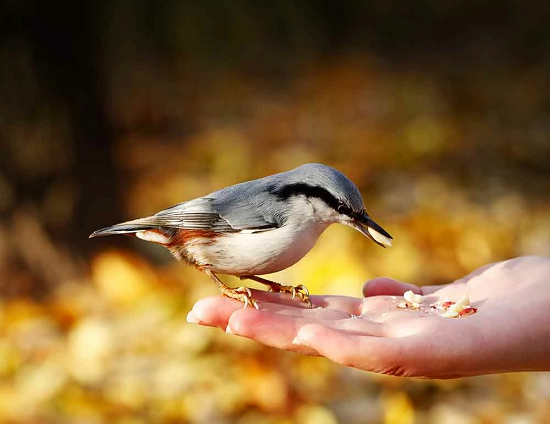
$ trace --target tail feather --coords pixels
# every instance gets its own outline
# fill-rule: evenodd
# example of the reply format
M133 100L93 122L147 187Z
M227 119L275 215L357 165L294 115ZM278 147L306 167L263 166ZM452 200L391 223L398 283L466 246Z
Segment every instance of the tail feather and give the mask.
M112 235L123 234L132 234L140 231L154 229L158 229L158 224L155 225L149 217L121 223L94 231L89 237L90 238Z

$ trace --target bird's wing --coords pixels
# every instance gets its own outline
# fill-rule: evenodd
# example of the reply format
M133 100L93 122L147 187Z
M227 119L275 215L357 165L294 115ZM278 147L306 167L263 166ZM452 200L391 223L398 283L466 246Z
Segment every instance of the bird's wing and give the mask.
M89 237L102 236L112 234L125 234L132 233L153 228L207 230L219 232L256 232L272 230L283 225L286 219L286 213L285 204L275 197L269 195L274 176L246 182L231 186L202 197L175 205L152 216L141 218L98 230Z
M257 207L247 197L236 199L231 196L219 196L217 191L212 197L207 196L179 204L159 212L151 218L155 225L173 228L192 229L205 229L218 232L261 231L277 228L281 224L277 220L267 215L262 207Z

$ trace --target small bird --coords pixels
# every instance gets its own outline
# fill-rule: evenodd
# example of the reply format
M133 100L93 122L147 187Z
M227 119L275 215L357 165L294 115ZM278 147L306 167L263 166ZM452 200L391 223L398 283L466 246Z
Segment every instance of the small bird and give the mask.
M290 293L293 299L297 296L311 308L308 289L303 285L290 286L271 281L258 276L283 270L296 263L309 252L325 229L333 223L340 223L354 228L382 247L391 246L393 238L367 214L362 197L357 187L345 176L334 168L321 164L310 163L298 167L293 170L237 184L198 198L181 203L147 217L125 222L95 231L89 238L117 234L125 234L165 246L177 260L184 261L207 274L217 285L222 295L259 308L258 304L247 287L230 288L219 279L217 274L231 275L265 284L274 292Z

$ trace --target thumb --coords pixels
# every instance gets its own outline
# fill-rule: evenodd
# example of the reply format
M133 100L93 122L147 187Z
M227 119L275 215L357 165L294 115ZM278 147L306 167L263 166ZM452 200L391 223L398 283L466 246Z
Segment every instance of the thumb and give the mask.
M395 295L399 296L404 294L406 291L411 290L415 293L421 294L421 291L419 287L413 284L401 282L387 277L379 277L369 281L364 284L362 292L365 297L381 295Z

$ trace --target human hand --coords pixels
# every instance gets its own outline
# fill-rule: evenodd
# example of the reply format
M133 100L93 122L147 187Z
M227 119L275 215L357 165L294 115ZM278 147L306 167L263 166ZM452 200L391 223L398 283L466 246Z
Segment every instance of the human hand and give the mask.
M400 376L414 376L434 378L450 378L511 371L550 370L550 258L528 256L487 265L448 285L419 287L387 278L377 278L367 283L363 289L364 299L340 296L311 296L314 309L307 309L302 302L293 301L285 295L254 291L254 296L260 304L260 310L249 308L243 309L239 302L221 297L206 298L197 302L188 316L189 321L222 329L276 348L326 357L337 363L369 371ZM420 311L399 309L396 305L403 299L395 299L409 289L426 297L423 304L430 304L440 300L457 300L464 294L479 311L473 315L452 319Z

